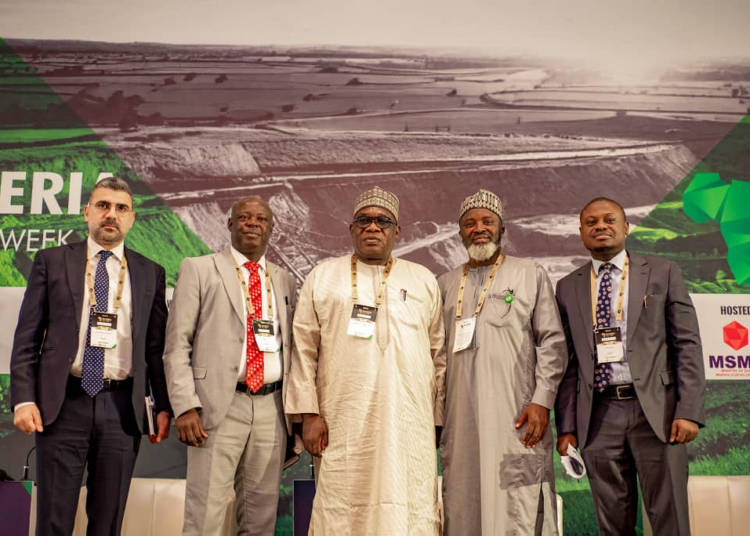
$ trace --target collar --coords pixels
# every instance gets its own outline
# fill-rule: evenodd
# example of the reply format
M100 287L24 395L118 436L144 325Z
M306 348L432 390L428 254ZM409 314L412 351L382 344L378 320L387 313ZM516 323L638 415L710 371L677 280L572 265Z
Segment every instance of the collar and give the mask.
M592 258L592 262L594 273L598 276L600 268L605 262L608 262L614 265L614 267L622 271L624 267L624 263L628 252L624 249L614 257L608 261L604 261L598 260Z
M90 235L87 240L88 250L89 254L89 258L93 259L101 250L106 249L95 241ZM124 256L124 242L122 242L110 250L115 258L121 262Z
M230 249L231 253L238 265L242 267L249 259L246 257L232 246L230 244ZM260 267L260 270L265 271L266 265L266 258L264 253L258 261L257 261Z

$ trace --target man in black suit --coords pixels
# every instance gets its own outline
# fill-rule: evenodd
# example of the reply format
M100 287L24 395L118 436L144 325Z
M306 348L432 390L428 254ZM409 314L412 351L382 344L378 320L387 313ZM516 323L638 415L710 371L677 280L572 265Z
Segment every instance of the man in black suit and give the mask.
M171 414L162 359L167 312L165 300L165 273L163 267L124 247L123 241L135 219L130 188L123 179L111 178L97 183L83 212L89 228L89 240L39 251L33 263L19 317L11 358L11 398L15 426L29 435L36 432L38 497L37 504L37 535L72 534L84 467L88 467L87 490L88 535L119 534L131 479L142 434L147 432L145 397L152 394L156 411L154 443L168 437Z
M568 446L580 447L589 477L600 533L606 535L634 535L638 502L637 476L648 516L655 535L684 535L690 533L687 494L688 462L685 444L695 439L704 423L705 380L702 352L696 314L678 267L671 261L629 253L624 247L629 226L622 206L610 199L596 198L583 208L580 217L580 233L584 246L591 252L592 260L559 281L557 287L557 300L569 347L569 365L558 391L555 407L559 453L566 456Z

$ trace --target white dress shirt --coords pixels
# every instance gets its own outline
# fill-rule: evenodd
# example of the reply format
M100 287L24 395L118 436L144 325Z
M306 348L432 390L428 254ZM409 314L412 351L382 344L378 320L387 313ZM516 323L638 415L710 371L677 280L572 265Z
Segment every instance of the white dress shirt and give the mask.
M117 313L117 343L116 348L106 348L104 352L104 378L115 380L123 380L133 375L132 358L132 296L129 270L125 276L121 303ZM77 377L82 377L83 356L86 345L90 314L89 292L88 285L84 280L83 304L81 314L78 351L71 369L71 374ZM120 273L121 264L124 254L124 242L110 250L113 254L106 260L106 265L109 281L107 312L114 313L114 305ZM105 249L89 237L87 241L88 245L88 254L92 277L95 277L97 266L100 259L100 251Z
M612 314L616 326L620 328L621 332L625 360L621 362L611 363L612 369L612 378L611 385L615 385L632 383L632 378L627 361L626 341L627 333L628 291L628 284L630 277L628 277L626 281L622 282L622 274L627 253L623 250L609 261L603 261L592 259L594 271L597 275L596 279L597 283L597 297L603 274L599 272L600 267L606 262L612 263L613 267L611 273L613 303ZM616 306L620 290L621 283L625 286L623 300L623 314L620 322L616 322Z
M279 328L280 324L277 303L272 286L271 290L273 303L273 320L277 346L281 350L277 352L264 352L264 384L273 383L282 379L283 373L283 366L281 349L282 341ZM244 294L241 287L237 290L241 296L241 302L243 306L245 325L244 338L241 353L239 366L238 383L245 383L245 379L247 367L247 308ZM261 286L262 311L255 311L256 318L268 320L268 309L265 272L266 266L266 259L264 254L258 261ZM241 271L245 282L249 285L249 271L243 264L249 260L245 256L230 245L231 252Z

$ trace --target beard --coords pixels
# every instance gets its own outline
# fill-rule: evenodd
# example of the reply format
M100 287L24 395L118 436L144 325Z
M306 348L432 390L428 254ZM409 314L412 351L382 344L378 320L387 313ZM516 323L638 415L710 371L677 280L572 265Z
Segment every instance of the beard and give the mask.
M499 244L495 242L490 242L482 244L472 244L468 246L467 250L470 258L475 261L480 262L484 262L492 258L499 249Z
M100 226L92 230L91 233L96 242L103 245L107 245L116 244L123 240L123 235L119 225L116 221L110 220L105 220ZM105 229L104 228L107 224L116 228L113 230Z

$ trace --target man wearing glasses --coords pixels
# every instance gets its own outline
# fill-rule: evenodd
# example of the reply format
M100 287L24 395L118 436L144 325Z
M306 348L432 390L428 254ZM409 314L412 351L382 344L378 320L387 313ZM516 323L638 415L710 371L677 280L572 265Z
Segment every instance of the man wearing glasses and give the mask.
M111 178L97 182L83 213L90 232L87 241L41 250L34 259L18 321L11 358L11 396L15 426L27 434L35 433L37 453L37 534L72 534L82 478L87 465L87 506L89 534L119 534L141 435L149 431L145 415L145 396L154 397L156 416L153 443L168 438L171 411L162 360L167 312L165 297L165 273L162 267L124 246L123 242L135 220L130 188L123 179Z
M361 194L356 200L350 232L355 253L324 262L312 270L302 288L294 320L294 347L285 410L296 420L302 420L305 448L315 457L318 478L310 530L316 534L438 534L435 426L442 426L441 407L434 404L442 395L444 379L444 334L440 297L436 279L425 267L392 256L393 246L400 233L397 197L377 187Z
M445 535L490 535L517 532L521 534L557 534L553 460L554 444L548 418L567 363L566 342L551 283L544 269L535 261L505 255L500 248L504 232L501 199L490 191L480 190L462 201L459 218L459 234L469 256L469 262L438 278L444 304L444 318L447 328L447 373L445 423L441 446L444 476Z

